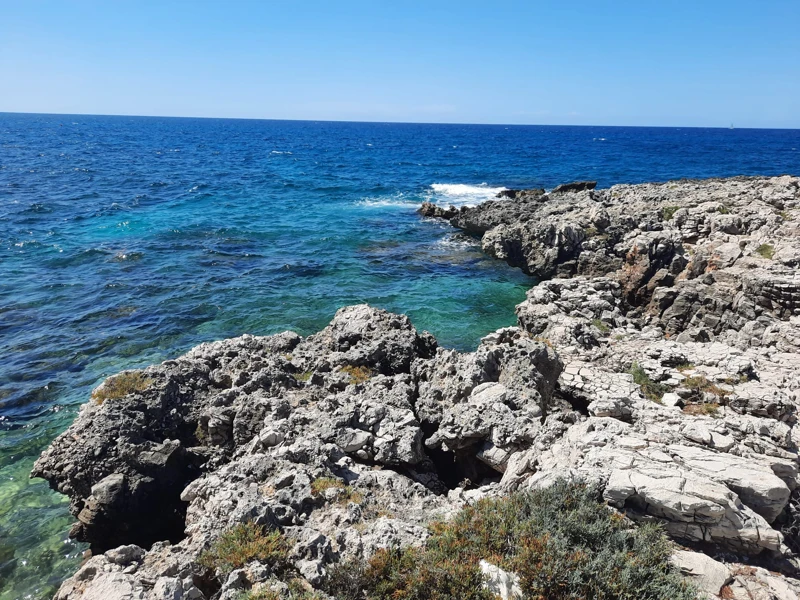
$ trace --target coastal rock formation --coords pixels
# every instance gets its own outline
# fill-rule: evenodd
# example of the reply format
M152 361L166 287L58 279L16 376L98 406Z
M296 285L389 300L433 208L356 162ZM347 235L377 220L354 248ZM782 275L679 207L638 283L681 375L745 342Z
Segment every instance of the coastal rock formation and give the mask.
M363 305L341 309L327 328L305 339L290 332L268 337L247 336L199 346L180 358L143 370L126 390L124 374L109 378L35 465L34 473L68 496L77 522L72 534L91 543L94 555L62 587L57 598L230 599L262 582L288 598L285 580L268 565L253 562L224 574L202 565L202 556L223 533L244 522L280 529L291 544L289 559L294 574L316 590L323 585L333 564L390 546L423 544L429 523L478 498L545 486L564 478L598 484L608 505L636 522L660 522L672 539L689 549L675 551L675 563L713 598L799 598L800 506L797 412L800 386L800 229L800 178L782 177L673 182L598 189L589 181L552 190L505 190L498 200L459 210L425 206L424 215L441 218L480 238L486 252L542 279L517 308L518 325L487 335L473 353L438 348L433 336L416 330L407 318Z

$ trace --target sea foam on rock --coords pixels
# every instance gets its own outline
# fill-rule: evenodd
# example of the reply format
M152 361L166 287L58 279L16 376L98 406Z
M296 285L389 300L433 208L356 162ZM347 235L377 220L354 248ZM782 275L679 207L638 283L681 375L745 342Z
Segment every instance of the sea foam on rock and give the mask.
M545 486L562 478L598 483L608 504L637 522L659 521L674 540L706 555L676 552L676 563L713 598L798 598L799 507L796 411L800 386L800 286L796 271L800 255L800 179L781 177L676 182L596 189L585 182L545 191L504 190L496 201L451 211L430 211L480 238L485 251L543 279L517 308L519 325L489 334L471 354L440 348L430 334L416 331L407 318L363 305L343 308L322 332L305 338L289 332L269 337L246 336L199 346L184 356L144 370L150 387L119 398L87 403L74 423L37 461L34 472L69 497L77 523L72 534L91 543L95 555L61 587L58 598L232 598L259 582L286 587L266 564L252 563L224 578L199 567L198 558L222 532L244 521L280 529L292 545L289 559L296 574L318 589L332 565L350 557L369 557L377 548L424 543L427 524L480 497ZM315 481L342 482L323 494Z

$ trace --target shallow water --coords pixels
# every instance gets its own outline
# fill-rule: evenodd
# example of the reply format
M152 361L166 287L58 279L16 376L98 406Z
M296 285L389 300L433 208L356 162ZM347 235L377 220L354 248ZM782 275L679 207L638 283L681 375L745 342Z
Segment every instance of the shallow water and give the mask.
M21 115L0 115L0 399L0 599L46 597L77 565L83 548L65 539L71 521L65 499L26 477L36 456L72 419L93 386L110 373L179 355L199 342L247 333L268 334L291 328L305 335L323 327L341 305L363 302L409 314L416 326L434 333L442 345L470 350L485 333L514 322L513 309L532 282L528 277L482 255L477 242L436 221L419 218L414 211L423 200L470 205L492 197L502 187L547 187L577 179L597 179L601 186L684 177L800 173L800 131L427 125Z

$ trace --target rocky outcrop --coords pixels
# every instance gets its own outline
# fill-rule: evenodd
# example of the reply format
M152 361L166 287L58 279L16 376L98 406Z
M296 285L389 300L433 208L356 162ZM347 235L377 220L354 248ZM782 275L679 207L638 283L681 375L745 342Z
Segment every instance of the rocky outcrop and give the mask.
M84 405L74 424L38 459L33 472L70 497L77 523L71 534L91 543L95 556L63 586L60 597L224 598L227 581L217 582L197 565L198 557L220 533L242 521L280 527L295 545L292 564L310 584L319 584L330 564L349 556L364 556L390 544L420 543L427 535L425 522L456 509L471 494L463 488L450 498L447 491L462 482L469 487L499 481L508 456L531 443L551 399L562 366L553 350L514 327L486 337L474 354L439 349L430 334L417 332L407 318L363 305L341 309L327 328L305 339L289 332L269 337L249 336L202 345L183 356L144 370L147 388ZM317 480L341 482L320 496L312 485ZM243 574L246 581L270 576Z
M419 214L425 217L449 219L454 217L458 212L455 206L443 207L430 202L424 202L418 210Z
M713 598L797 598L800 507L797 412L800 386L800 290L796 273L800 248L795 216L800 216L800 179L783 177L674 182L595 189L591 181L545 190L505 190L498 200L458 211L429 206L424 212L481 237L484 250L542 279L517 308L518 326L488 334L473 353L444 349L404 317L362 305L343 308L322 332L305 338L289 332L269 337L248 336L199 346L181 357L144 370L145 386L84 406L74 424L41 456L33 472L70 497L76 536L91 543L95 555L61 587L59 598L232 599L259 582L285 594L287 582L267 565L253 562L224 576L198 564L199 557L222 533L239 523L252 522L279 529L289 541L292 572L318 590L332 565L348 558L370 556L378 547L424 543L430 519L443 518L475 498L548 485L564 477L598 484L608 505L638 522L659 522L686 550L676 551L675 562ZM510 597L517 594L513 577L485 559L482 564L489 588Z

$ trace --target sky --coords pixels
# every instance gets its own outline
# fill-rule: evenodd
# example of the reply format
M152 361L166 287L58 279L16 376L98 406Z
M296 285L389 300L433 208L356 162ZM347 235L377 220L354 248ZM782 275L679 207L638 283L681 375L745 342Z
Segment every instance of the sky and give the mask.
M537 124L763 127L800 128L800 0L575 0L514 2L499 0L256 1L0 0L0 112L27 112L329 120Z

